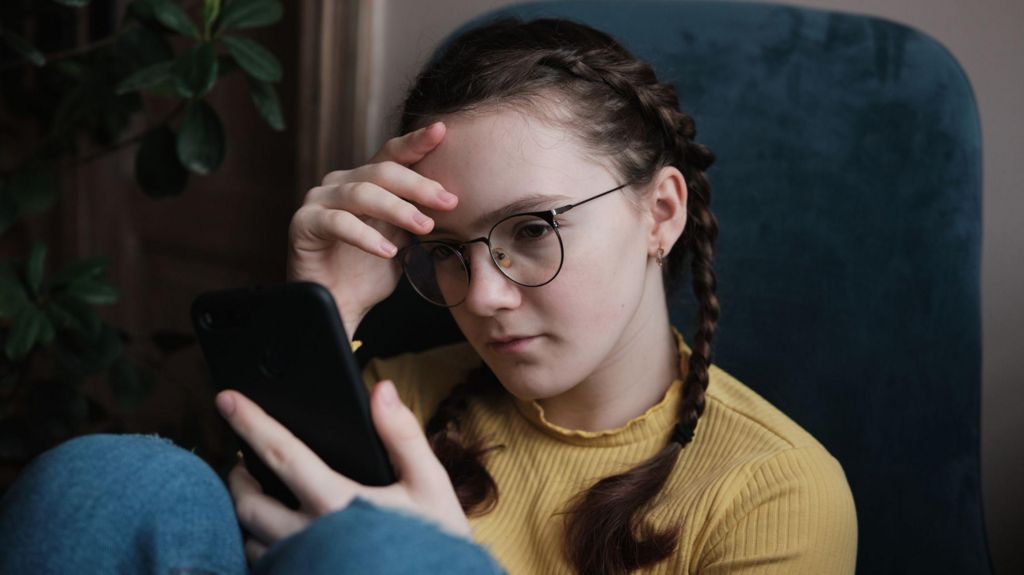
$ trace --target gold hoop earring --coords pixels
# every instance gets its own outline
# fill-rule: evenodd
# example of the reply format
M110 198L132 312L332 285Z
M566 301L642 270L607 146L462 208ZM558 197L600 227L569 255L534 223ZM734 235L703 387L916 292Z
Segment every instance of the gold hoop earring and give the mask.
M656 262L659 267L663 267L664 259L664 250L661 248L659 248L656 254Z

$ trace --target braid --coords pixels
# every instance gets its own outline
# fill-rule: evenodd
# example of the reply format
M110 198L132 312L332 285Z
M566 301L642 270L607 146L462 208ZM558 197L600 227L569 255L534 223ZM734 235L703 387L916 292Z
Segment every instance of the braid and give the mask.
M482 463L482 459L485 454L504 445L484 447L484 442L478 439L467 444L463 444L464 436L460 428L460 420L468 408L468 398L479 389L488 394L501 389L500 383L485 363L468 375L466 381L456 386L453 390L440 404L426 426L426 432L432 449L449 474L461 505L467 516L485 515L496 506L498 498L497 485Z
M626 573L661 561L673 553L678 542L679 525L658 532L641 519L666 482L682 450L693 438L698 420L704 411L709 367L711 363L711 343L719 313L713 264L713 248L717 233L717 222L710 210L710 186L703 172L715 161L707 148L693 141L696 132L694 119L680 111L674 87L658 82L650 66L636 60L615 59L612 50L598 49L572 55L558 49L540 59L539 63L564 70L583 80L604 85L629 102L642 119L642 123L658 133L649 135L662 141L664 157L660 163L677 166L683 174L688 190L688 224L682 239L684 249L674 251L664 272L671 278L686 252L692 253L693 291L700 305L699 324L688 366L678 421L665 448L656 455L627 472L603 479L571 501L568 512L566 554L580 573Z
M682 439L682 445L686 445L692 437L699 419L705 408L705 393L709 382L708 370L712 362L712 341L720 313L720 309L716 293L716 277L713 267L714 244L718 233L717 220L710 209L710 188L702 170L690 164L683 164L689 168L684 174L688 184L688 224L682 239L684 250L692 254L691 269L693 292L699 304L699 323L691 350L686 378L683 389L683 399L678 427L684 430L676 439ZM713 160L706 148L691 141L684 140L685 154L696 158L706 166ZM679 259L670 261L666 273L672 274Z

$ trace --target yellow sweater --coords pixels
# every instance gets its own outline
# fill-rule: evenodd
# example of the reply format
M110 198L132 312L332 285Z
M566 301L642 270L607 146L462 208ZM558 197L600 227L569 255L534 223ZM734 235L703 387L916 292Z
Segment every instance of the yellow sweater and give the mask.
M809 433L735 378L712 365L704 410L693 439L682 451L660 501L646 517L658 528L681 523L683 527L676 553L645 573L732 573L833 575L854 572L858 528L853 500L842 467ZM563 534L560 512L574 495L604 477L630 469L666 446L678 410L682 380L675 380L660 403L619 429L596 432L568 430L547 421L539 404L522 401L507 393L498 401L471 401L461 427L472 437L485 436L488 444L506 444L483 459L498 488L498 506L487 515L469 519L475 536L512 575L573 572L561 553ZM424 425L444 397L482 360L466 342L369 362L362 374L368 387L385 378L394 381L401 397ZM673 327L679 345L682 375L686 373L690 348Z

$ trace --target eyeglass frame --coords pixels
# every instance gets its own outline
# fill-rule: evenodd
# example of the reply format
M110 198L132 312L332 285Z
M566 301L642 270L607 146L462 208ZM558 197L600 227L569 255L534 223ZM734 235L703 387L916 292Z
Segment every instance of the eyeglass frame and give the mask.
M518 213L509 215L501 219L490 228L487 235L462 242L442 240L429 240L422 242L415 238L408 244L400 249L395 257L400 261L403 269L403 274L408 282L419 295L430 304L446 308L456 307L465 301L465 295L459 302L449 305L438 304L425 296L413 282L409 279L405 264L404 253L415 246L427 243L435 243L450 247L459 258L462 265L466 271L467 283L468 288L472 279L472 272L469 259L464 252L466 245L474 243L484 243L487 247L490 260L504 277L516 284L525 287L540 287L549 283L555 279L563 266L565 257L564 244L559 229L559 223L555 218L579 206L629 186L633 182L627 182L609 190L597 194L581 201L546 210ZM542 219L553 229L559 242L560 252L560 259L558 267L550 279L540 284L532 285L522 283L509 276L495 259L494 252L490 243L490 237L498 226L511 219L525 216L532 216Z

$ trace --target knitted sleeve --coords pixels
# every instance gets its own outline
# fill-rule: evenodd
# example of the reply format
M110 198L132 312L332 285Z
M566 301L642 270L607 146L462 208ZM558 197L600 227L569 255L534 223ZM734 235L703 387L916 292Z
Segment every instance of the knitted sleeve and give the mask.
M724 512L719 514L700 559L699 572L709 575L720 574L854 574L857 544L857 521L853 498L840 464L823 447L794 447L775 454L753 469L746 482L740 484Z
M416 416L422 427L456 385L462 382L469 371L480 363L480 358L467 343L459 343L440 347L422 352L406 353L385 359L373 358L365 366L362 375L364 383L369 392L379 381L387 379L393 381L402 401Z

